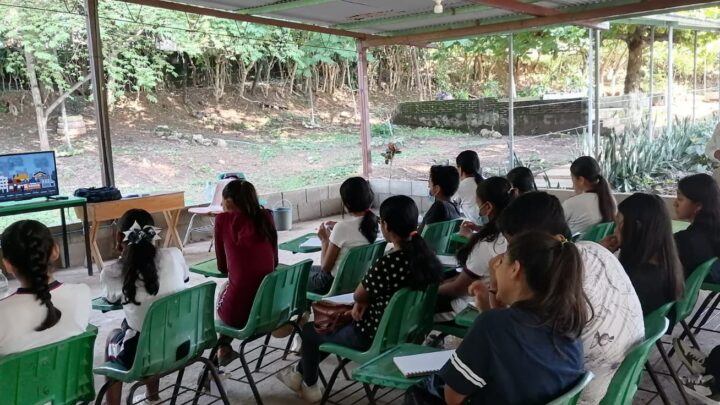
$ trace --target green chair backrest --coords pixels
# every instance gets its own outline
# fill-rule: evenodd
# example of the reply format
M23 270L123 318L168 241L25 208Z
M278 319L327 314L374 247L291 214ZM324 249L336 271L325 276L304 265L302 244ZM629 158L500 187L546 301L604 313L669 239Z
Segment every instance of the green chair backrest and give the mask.
M158 374L178 368L213 346L217 339L214 320L214 294L217 283L207 282L161 298L151 304L146 315L140 335L133 366L127 373L128 379L140 380L144 377Z
M677 303L673 302L665 304L649 314L644 317L644 324L657 324L661 322L663 318L666 318L668 314L673 307Z
M329 291L325 296L333 296L348 293L354 291L363 278L366 273L379 258L383 256L387 243L384 239L367 245L350 248L338 266L338 270Z
M580 236L580 240L585 241L589 241L598 242L610 235L614 232L615 228L615 222L608 222L606 223L601 223L594 225L588 229Z
M573 387L563 395L548 403L547 405L574 405L578 402L583 390L587 386L594 376L592 372L587 372L579 382Z
M436 254L447 254L450 244L450 239L453 234L459 232L463 219L456 219L447 221L429 224L425 225L421 235L425 241Z
M408 288L403 288L395 293L388 304L379 325L378 330L370 348L366 353L370 354L374 357L399 344L407 342L418 334L422 332L424 319L429 305L428 301L435 301L438 285L433 283L424 290L412 290Z
M676 313L676 321L681 321L688 317L694 309L698 296L701 285L709 273L717 258L713 258L697 267L685 281L685 287L684 296L675 303Z
M639 379L648 357L650 351L655 344L665 333L669 325L669 320L666 318L659 318L648 319L650 322L645 322L645 340L635 347L628 353L613 377L604 398L600 401L600 405L631 405L637 391Z
M265 276L254 299L248 321L242 330L255 334L267 334L287 323L291 316L301 314L307 308L306 297L308 277L313 260L307 259L287 267L279 268Z
M92 401L95 396L93 370L93 347L99 329L90 324L84 333L55 343L22 352L0 357L0 403L7 404L38 405L44 404L61 405Z

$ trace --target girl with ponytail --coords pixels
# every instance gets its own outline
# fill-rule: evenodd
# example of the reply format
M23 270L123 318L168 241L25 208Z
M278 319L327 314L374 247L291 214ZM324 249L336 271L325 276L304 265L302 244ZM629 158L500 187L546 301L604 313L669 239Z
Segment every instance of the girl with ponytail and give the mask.
M505 252L507 244L497 225L497 220L505 208L514 199L515 191L509 181L502 177L491 177L478 184L476 192L476 205L479 209L480 215L487 219L487 223L478 229L476 233L467 232L465 225L461 231L469 240L467 244L457 252L458 264L464 268L462 272L456 276L443 282L439 287L435 321L440 322L453 321L457 313L465 309L469 301L468 288L472 282L478 279L485 278L489 275L488 263L494 257Z
M318 231L318 235L322 245L320 266L313 266L308 282L308 291L324 295L329 291L342 259L347 253L350 248L370 244L376 241L378 232L377 217L370 209L374 200L374 194L368 181L361 177L350 177L342 183L340 189L340 194L343 205L350 214L350 218L340 222L326 222L321 224Z
M439 379L444 385L444 402L448 404L474 403L531 404L548 403L575 385L585 372L581 334L590 316L590 309L583 291L583 263L579 251L572 242L556 238L544 232L530 231L515 236L510 243L507 252L496 261L493 271L496 287L490 290L484 289L481 294L493 294L509 306L485 310L476 319L459 347L439 373Z
M617 205L607 181L602 175L598 162L590 156L582 156L572 163L570 169L573 186L576 195L563 202L565 216L572 234L585 232L590 227L599 223L614 221L617 210Z
M440 280L442 265L429 247L417 232L418 208L413 200L406 196L392 196L382 203L380 209L380 228L385 239L393 245L393 249L374 264L357 287L354 293L355 304L352 312L353 322L329 334L321 335L316 332L313 323L305 324L302 335L302 356L297 368L288 368L277 374L280 381L299 394L309 403L318 402L322 396L322 389L317 382L319 364L328 355L318 350L322 343L335 343L357 350L367 350L375 337L379 324L388 303L394 294L399 290L406 287L423 290Z
M16 278L20 285L16 292L0 301L0 357L57 342L84 332L88 324L91 297L88 286L65 284L55 280L52 274L53 264L59 257L59 250L48 228L41 223L33 220L24 220L13 223L5 230L0 238L3 256L2 261L4 269Z
M147 312L153 302L163 297L182 290L189 279L189 269L179 248L158 248L154 245L160 238L161 228L156 228L153 218L147 211L140 209L130 209L117 222L116 248L121 254L119 259L101 272L101 281L104 289L103 296L108 302L122 304L125 317L120 328L110 332L106 349L106 359L117 363L128 369L133 365L139 338ZM108 405L119 405L121 400L122 383L116 382L107 390L106 399ZM152 401L159 401L159 379L149 378L146 383L147 391L145 399ZM135 397L134 402L139 402L141 398Z
M464 214L465 218L475 223L478 223L479 214L477 205L475 200L476 188L483 180L479 158L477 152L470 150L465 150L456 157L456 164L460 179L458 190L453 199L460 207Z

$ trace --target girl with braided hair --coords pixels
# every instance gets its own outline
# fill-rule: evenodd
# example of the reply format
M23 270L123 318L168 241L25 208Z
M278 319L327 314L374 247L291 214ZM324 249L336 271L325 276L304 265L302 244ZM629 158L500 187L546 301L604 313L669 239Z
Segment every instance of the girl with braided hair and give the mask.
M10 225L2 234L0 238L3 254L2 262L5 270L19 280L20 286L15 293L0 301L0 349L0 356L27 350L60 341L84 332L88 324L91 300L89 287L85 285L62 284L52 276L53 264L59 257L59 248L55 243L48 228L41 223L33 220L23 220Z
M116 329L109 334L106 352L107 360L115 362L129 369L133 365L139 338L147 312L153 302L163 297L182 290L189 279L189 270L181 251L177 248L156 248L155 243L159 238L160 229L155 227L153 218L147 211L140 209L131 209L124 214L118 222L119 231L116 237L116 249L122 253L118 261L104 269L100 276L104 290L103 295L106 300L112 303L122 304L125 316L120 329ZM146 380L147 394L134 398L134 404L144 400L147 405L159 400L159 379L150 378ZM108 405L119 405L121 400L122 383L117 382L108 389L106 396Z

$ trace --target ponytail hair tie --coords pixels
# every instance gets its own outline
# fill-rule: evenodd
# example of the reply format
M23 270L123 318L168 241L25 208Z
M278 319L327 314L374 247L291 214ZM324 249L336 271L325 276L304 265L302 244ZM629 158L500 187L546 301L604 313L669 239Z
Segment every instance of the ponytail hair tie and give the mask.
M128 230L123 232L125 236L122 242L126 242L131 245L138 244L144 241L153 242L161 239L159 235L161 229L149 225L142 227L136 221Z
M418 231L417 230L413 230L415 231L410 232L409 237L411 238L417 235L418 235Z

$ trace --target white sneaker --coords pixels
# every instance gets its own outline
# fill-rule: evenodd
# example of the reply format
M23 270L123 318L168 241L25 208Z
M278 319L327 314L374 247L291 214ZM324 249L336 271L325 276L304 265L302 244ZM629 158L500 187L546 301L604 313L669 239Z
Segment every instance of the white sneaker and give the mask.
M156 400L154 401L147 398L146 399L146 394L140 394L133 397L133 404L136 405L155 405L159 404L162 400Z
M720 404L720 393L714 391L715 382L713 377L709 375L705 376L687 377L684 376L680 378L686 392L700 401L701 403L706 404L715 405Z
M276 374L276 378L289 388L299 394L301 393L301 387L303 384L303 378L302 374L298 371L296 366L292 366L284 369L280 371Z
M309 386L302 382L301 389L301 397L306 401L310 403L315 403L320 402L323 396L324 392L319 383Z
M677 338L673 338L673 347L678 354L681 361L694 375L703 375L705 372L705 364L706 356L698 350L682 341Z

